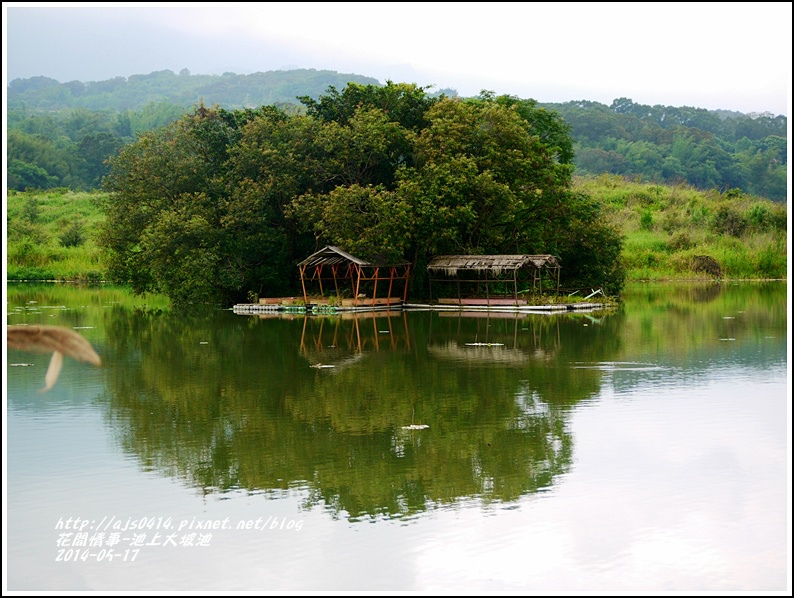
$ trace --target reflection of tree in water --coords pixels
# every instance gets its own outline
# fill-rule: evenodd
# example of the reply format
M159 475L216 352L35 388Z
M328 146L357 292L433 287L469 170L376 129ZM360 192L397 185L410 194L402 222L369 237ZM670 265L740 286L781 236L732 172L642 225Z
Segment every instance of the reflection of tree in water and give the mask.
M510 501L551 485L570 465L573 440L565 425L570 406L599 392L601 372L569 369L565 363L585 359L595 348L575 339L582 320L564 316L531 316L509 324L491 322L490 343L511 333L514 343L509 348L513 357L505 362L482 351L479 359L461 360L437 355L437 347L464 350L469 338L486 324L469 319L447 321L429 313L347 319L267 320L224 313L207 321L137 314L108 318L108 414L124 448L142 460L144 466L180 478L211 493L233 490L276 491L299 487L308 490L307 505L325 504L335 516L399 516L472 497L485 501ZM610 346L597 348L599 359L609 358ZM427 430L402 429L412 423L429 425ZM316 369L310 366L320 362L340 367Z

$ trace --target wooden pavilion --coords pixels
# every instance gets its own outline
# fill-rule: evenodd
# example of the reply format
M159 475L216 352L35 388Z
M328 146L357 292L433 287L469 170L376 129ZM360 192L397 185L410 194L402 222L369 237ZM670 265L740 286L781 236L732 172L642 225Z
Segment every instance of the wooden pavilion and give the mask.
M437 298L440 304L500 306L527 305L527 300L521 296L528 292L539 293L544 291L544 280L547 289L559 293L560 265L558 259L551 255L453 255L437 256L431 260L427 267L430 283L430 295L432 301L433 293L433 284L449 289L451 283L457 290L457 298ZM528 286L526 290L519 291L519 284Z
M380 260L368 261L354 256L337 247L329 245L311 255L298 264L305 304L334 305L342 308L381 307L400 305L407 300L410 263L404 261L396 263L386 263ZM319 286L319 297L310 296L306 286L313 283ZM392 296L393 291L398 291L398 296ZM378 296L379 288L381 293L386 293L382 296Z

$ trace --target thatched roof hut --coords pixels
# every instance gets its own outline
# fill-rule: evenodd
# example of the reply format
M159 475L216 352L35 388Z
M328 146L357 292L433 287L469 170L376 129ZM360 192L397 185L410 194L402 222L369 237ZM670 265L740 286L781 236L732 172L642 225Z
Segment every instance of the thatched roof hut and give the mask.
M324 297L323 281L333 285L333 293L341 302L344 294L350 293L350 297L344 299L344 303L351 306L378 305L390 305L406 301L411 264L405 261L389 263L375 258L367 260L351 255L338 247L329 245L312 254L298 264L305 303L310 304L306 283L316 282L319 286L320 297ZM395 283L403 285L402 299L390 297ZM384 298L377 297L379 283L389 285ZM362 297L367 291L370 296Z
M531 282L533 292L542 290L542 277L545 273L559 291L559 276L561 268L557 257L547 254L540 255L512 254L510 255L447 255L434 257L427 266L431 287L431 299L433 282L453 282L457 285L459 301L461 297L461 283L475 283L478 289L484 284L486 299L490 301L490 283L512 283L514 301L518 302L518 282Z

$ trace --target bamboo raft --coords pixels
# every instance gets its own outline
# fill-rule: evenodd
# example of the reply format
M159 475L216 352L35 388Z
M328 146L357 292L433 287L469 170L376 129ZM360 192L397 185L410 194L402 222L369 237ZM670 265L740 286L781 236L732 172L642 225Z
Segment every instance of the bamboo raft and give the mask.
M286 314L325 315L352 312L417 310L448 312L463 312L469 314L502 313L548 313L594 311L604 309L606 304L585 302L562 304L533 305L525 300L516 301L491 299L439 299L437 303L431 304L406 303L398 298L383 298L355 303L351 301L332 302L320 300L312 300L305 304L296 297L262 299L256 304L237 304L231 309L237 314Z

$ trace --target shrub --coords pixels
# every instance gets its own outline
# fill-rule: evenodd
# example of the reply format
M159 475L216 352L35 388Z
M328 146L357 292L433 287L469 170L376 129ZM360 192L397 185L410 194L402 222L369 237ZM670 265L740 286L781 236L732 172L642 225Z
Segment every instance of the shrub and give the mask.
M24 217L29 223L34 224L38 221L40 214L40 206L38 198L31 196L26 199L23 208L23 213Z
M733 206L729 204L723 203L716 210L711 220L711 229L716 233L729 235L738 238L743 234L747 226L747 222L743 215Z
M29 267L38 267L45 266L47 261L46 255L42 251L39 246L26 239L14 247L13 253L10 253L8 257L9 266L12 264Z
M669 211L663 216L662 229L669 234L672 234L679 229L683 227L684 222L681 216L675 211Z
M49 240L48 236L43 226L39 224L35 224L25 219L18 219L13 221L9 220L8 225L8 240L13 242L16 241L27 241L35 245L45 245Z
M648 231L652 230L654 221L653 222L653 217L650 209L646 209L643 213L640 219L640 225L642 229Z
M680 231L674 234L667 243L668 250L673 251L684 251L690 249L695 246L695 243L687 232Z
M697 255L692 256L690 269L694 272L704 272L713 276L716 278L720 278L722 274L722 270L716 259L707 255Z
M774 230L785 231L787 227L787 210L785 204L773 204L757 203L748 209L745 215L746 222L751 229L758 232L765 232Z
M694 199L691 199L687 205L686 212L693 224L698 225L706 221L709 216L709 208L701 203Z
M62 247L77 247L81 245L85 242L84 224L80 221L75 221L65 229L59 236Z
M787 260L785 252L781 248L774 245L768 245L760 250L756 258L756 268L761 275L772 279L785 278L787 274Z

